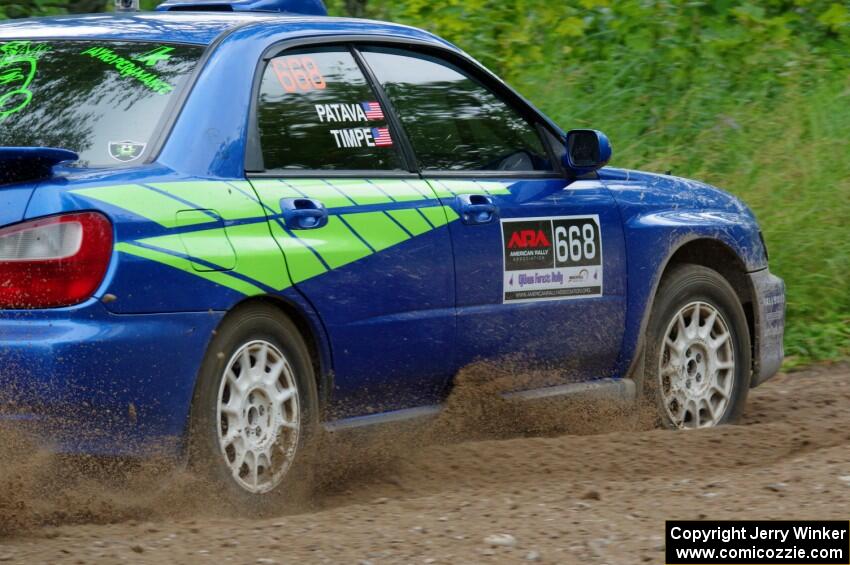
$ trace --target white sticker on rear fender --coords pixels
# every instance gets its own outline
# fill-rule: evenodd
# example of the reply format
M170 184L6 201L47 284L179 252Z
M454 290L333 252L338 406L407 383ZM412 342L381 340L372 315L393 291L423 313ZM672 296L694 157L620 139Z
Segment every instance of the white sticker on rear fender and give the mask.
M602 236L598 215L539 218L503 219L501 223L503 251L503 302L516 302L596 297L601 296L603 287Z

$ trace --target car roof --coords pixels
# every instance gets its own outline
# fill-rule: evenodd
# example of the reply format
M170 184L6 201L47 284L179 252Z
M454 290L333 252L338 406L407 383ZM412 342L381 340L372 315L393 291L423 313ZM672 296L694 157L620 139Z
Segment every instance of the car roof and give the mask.
M355 29L358 33L407 37L447 45L444 41L427 32L406 26L384 22L315 16L291 15L275 13L217 12L141 12L130 14L98 14L12 20L0 24L0 40L30 39L128 40L187 43L207 46L212 43L221 35L235 28L255 24L260 29L272 26L282 31L291 28L293 37L332 34L336 29L341 33L351 34Z

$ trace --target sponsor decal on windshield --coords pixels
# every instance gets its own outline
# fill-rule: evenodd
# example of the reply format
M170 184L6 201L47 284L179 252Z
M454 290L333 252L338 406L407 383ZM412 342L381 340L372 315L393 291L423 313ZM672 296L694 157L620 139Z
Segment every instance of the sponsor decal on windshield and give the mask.
M144 152L146 145L145 143L130 141L121 141L117 142L109 142L109 153L112 158L121 162L130 162L139 159Z
M32 101L33 93L29 88L37 73L38 61L39 57L51 49L47 44L34 45L29 41L13 41L0 46L0 122L29 106Z
M308 92L315 90L324 90L327 85L326 81L314 59L306 56L288 56L272 59L271 65L280 84L287 93Z
M159 77L151 67L171 56L167 54L174 48L166 47L161 47L134 58L130 59L117 55L110 47L96 46L85 50L82 54L99 60L111 66L120 73L121 77L128 77L134 79L156 93L165 95L173 92L174 86Z

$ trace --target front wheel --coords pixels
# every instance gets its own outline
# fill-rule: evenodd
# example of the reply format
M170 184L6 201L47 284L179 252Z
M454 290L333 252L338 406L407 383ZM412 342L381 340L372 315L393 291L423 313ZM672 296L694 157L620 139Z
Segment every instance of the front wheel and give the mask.
M674 428L701 428L736 422L742 413L749 387L751 360L749 333L745 314L735 291L718 272L698 265L680 265L666 275L660 286L648 326L643 390L653 401L662 425Z
M209 477L228 499L243 507L272 507L278 503L271 501L273 495L283 493L294 503L295 491L303 491L307 484L308 449L315 434L318 412L315 380L308 350L299 332L286 316L274 309L260 305L251 305L231 313L219 329L208 350L202 366L192 409L190 456L195 469Z

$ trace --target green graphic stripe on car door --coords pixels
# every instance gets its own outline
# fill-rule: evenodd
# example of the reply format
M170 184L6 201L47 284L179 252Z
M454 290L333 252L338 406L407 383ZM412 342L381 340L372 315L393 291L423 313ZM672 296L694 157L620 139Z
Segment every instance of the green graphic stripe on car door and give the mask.
M377 179L370 181L398 202L420 201L429 198L434 199L435 197L430 188L424 181L418 180Z
M372 183L366 180L354 179L334 179L328 181L333 187L344 194L358 205L382 204L394 202L380 187L380 183Z
M388 214L414 236L418 236L431 230L431 226L416 209L405 209L403 210L396 210L388 211Z
M73 190L72 193L97 200L126 210L155 222L167 228L177 227L177 211L188 209L187 205L166 195L140 185L119 185ZM214 217L197 218L197 224L216 221Z
M509 187L512 183L488 181L476 181L476 183L484 189L488 193L492 195L510 195Z
M126 243L118 243L115 247L116 251L136 256L163 264L197 276L245 295L256 295L265 293L262 289L247 282L231 276L221 271L210 271L202 272L196 271L190 260L170 254Z
M332 208L350 206L355 205L354 201L349 198L329 184L326 181L317 179L288 179L284 182L306 197L323 202L327 208Z
M370 212L364 213L346 214L342 216L346 223L377 252L381 251L411 238L410 236L389 217L382 212Z
M267 180L255 180L252 184L264 205L275 213L281 213L280 200L284 198L304 198L305 196L294 188L280 180L273 179Z
M252 197L256 190L264 204L276 214L281 198L313 197L330 208L383 205L398 202L437 202L430 186L422 180L376 179L368 181L349 179L291 179L284 181L269 179L254 182L181 182L110 186L74 190L75 194L119 207L168 228L182 228L179 233L171 233L134 242L117 243L116 250L167 265L247 295L261 294L268 288L281 290L293 283L304 281L386 249L458 219L454 209L445 206L348 213L341 218L332 214L327 225L319 229L287 231L277 221L267 222L264 207ZM241 220L222 228L222 220ZM191 214L192 205L201 209Z
M421 180L377 179L330 179L326 181L314 179L258 179L251 183L266 207L273 209L276 213L280 212L280 200L284 198L311 198L320 201L329 209L362 205L389 204L395 202L413 202L437 198L428 184Z
M458 219L459 217L453 209L447 206L440 207L429 207L420 209L421 212L434 227L439 227Z
M353 262L373 253L360 238L355 234L336 216L330 216L328 224L322 228L299 231L298 236L304 243L316 251L330 268L334 269Z
M284 254L292 282L296 284L327 272L326 268L319 259L316 252L308 247L300 238L290 236L277 222L271 222L270 225L272 233Z
M460 194L505 195L510 193L507 187L508 184L500 182L486 181L448 180L444 179L442 180L430 180L429 182L440 198L450 198Z

